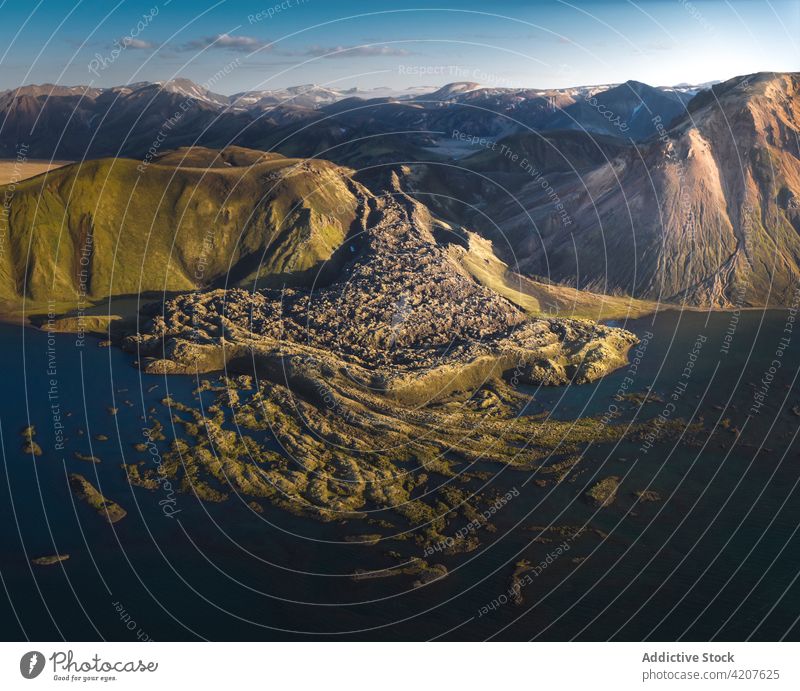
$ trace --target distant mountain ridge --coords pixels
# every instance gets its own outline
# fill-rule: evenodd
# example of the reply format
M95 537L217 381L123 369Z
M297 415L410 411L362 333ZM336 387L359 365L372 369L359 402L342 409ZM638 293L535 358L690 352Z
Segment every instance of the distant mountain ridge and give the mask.
M142 157L163 125L180 111L180 121L169 127L167 148L196 144L217 147L233 144L254 148L273 149L289 155L313 156L330 147L345 144L356 127L362 136L394 135L398 150L429 145L452 129L469 130L478 135L507 134L510 129L584 129L598 133L642 139L654 134L647 118L637 113L660 113L665 121L679 114L694 91L690 89L656 88L631 82L613 87L582 87L546 90L485 87L477 83L458 82L421 94L417 88L394 94L389 89L343 90L312 84L281 89L241 92L227 97L184 78L160 82L141 82L108 88L82 86L32 85L0 92L0 156L13 157L20 142L29 146L29 157L73 159L120 155ZM630 121L629 132L603 115L603 108L611 111L617 123ZM600 106L588 103L594 98Z

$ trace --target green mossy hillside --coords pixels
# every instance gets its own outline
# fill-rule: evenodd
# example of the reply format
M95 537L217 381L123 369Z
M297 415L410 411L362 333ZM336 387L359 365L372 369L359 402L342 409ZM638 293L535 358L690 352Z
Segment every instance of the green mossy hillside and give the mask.
M89 299L146 292L190 290L223 282L252 284L254 278L298 283L308 279L337 251L359 213L364 191L349 178L350 171L324 161L307 161L231 147L220 152L196 147L168 153L146 165L130 159L103 159L78 163L18 183L13 190L0 189L9 200L0 228L5 235L5 252L0 255L0 300L13 304L23 297L36 303L75 301L82 292Z

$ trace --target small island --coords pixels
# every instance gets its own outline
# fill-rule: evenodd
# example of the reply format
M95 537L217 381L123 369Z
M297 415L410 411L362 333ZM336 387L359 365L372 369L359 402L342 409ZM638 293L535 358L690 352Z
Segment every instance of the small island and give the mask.
M72 490L77 497L85 502L90 506L102 517L112 524L117 522L124 518L128 513L116 503L103 496L86 478L81 475L76 473L69 474L69 480Z
M56 554L52 555L44 556L31 559L31 564L42 566L50 566L68 560L71 556L68 554Z

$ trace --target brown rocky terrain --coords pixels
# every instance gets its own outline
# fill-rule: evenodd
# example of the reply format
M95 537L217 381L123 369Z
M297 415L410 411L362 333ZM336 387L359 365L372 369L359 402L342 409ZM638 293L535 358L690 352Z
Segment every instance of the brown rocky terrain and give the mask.
M127 339L126 346L139 351L147 372L209 372L227 367L235 371L287 369L289 359L294 370L321 363L335 370L345 369L357 383L395 397L426 401L453 390L470 390L487 379L515 369L519 382L558 383L593 381L625 363L628 349L637 339L628 332L583 320L531 319L519 307L473 278L438 236L446 232L423 206L395 188L394 194L370 198L361 229L347 238L345 245L353 255L335 282L308 289L258 290L232 289L183 294L168 301L142 334Z

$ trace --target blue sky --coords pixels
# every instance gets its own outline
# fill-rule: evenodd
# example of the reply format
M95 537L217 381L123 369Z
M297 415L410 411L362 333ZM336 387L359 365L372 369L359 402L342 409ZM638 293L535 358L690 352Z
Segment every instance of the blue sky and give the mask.
M704 82L757 71L800 71L800 0L590 0L565 2L560 0L484 2L436 0L430 3L340 0L0 0L0 89L31 83L90 84L103 86L186 77L224 94L316 82L338 88L404 87L472 81L499 86L558 87L619 82L632 78L655 85Z

